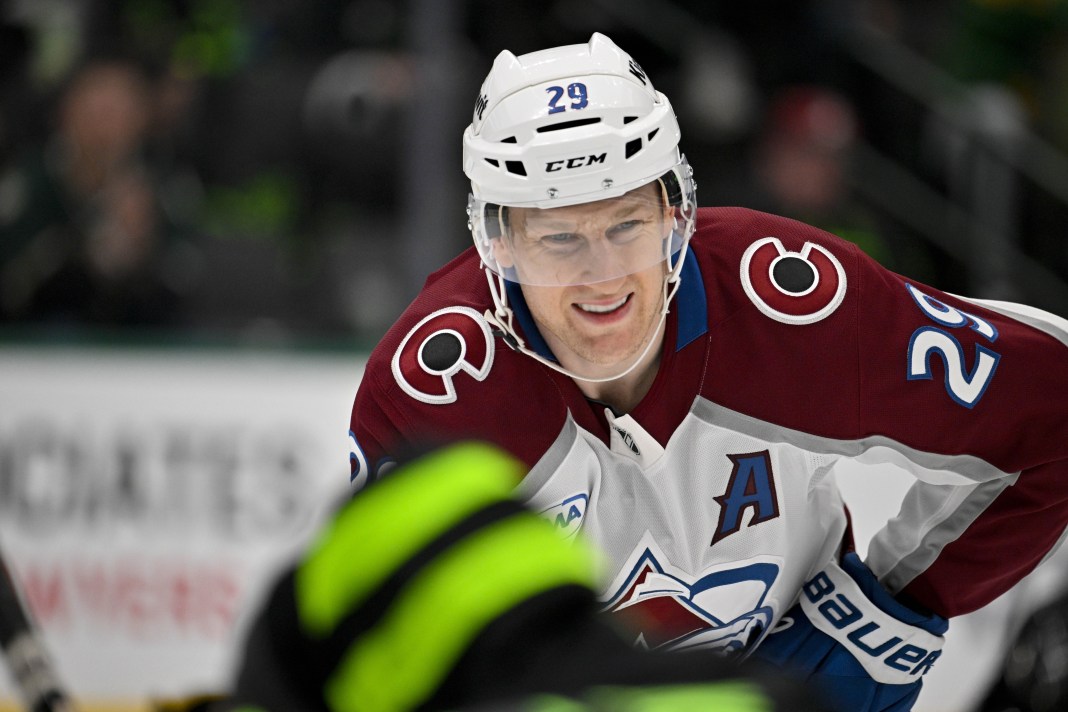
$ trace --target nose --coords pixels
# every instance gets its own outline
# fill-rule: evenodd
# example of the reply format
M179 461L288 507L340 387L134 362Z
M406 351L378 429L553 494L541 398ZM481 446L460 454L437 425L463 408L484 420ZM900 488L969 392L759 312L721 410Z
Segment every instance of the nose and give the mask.
M627 274L616 274L618 275L605 277L598 275L590 275L589 279L584 279L581 283L583 287L594 287L597 291L607 295L614 294L620 290L626 281L628 276Z
M630 273L631 269L626 258L625 251L618 248L605 239L599 239L591 242L586 253L582 258L581 273L581 282L587 284L599 284L614 281L620 281Z

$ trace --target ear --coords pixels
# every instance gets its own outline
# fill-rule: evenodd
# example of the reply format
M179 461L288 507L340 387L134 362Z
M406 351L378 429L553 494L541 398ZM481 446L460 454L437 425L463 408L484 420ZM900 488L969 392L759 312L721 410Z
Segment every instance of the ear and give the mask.
M673 206L669 204L664 206L663 224L665 228L663 238L666 239L670 239L672 231L678 229L677 209Z
M499 266L504 269L514 268L515 264L515 260L507 237L501 236L492 241L493 256Z

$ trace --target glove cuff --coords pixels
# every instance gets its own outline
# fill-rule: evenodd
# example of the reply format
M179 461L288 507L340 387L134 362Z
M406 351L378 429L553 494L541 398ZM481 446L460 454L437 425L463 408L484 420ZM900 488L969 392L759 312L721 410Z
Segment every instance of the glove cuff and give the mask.
M948 620L936 614L923 614L918 612L897 600L883 586L854 551L842 556L841 567L855 581L865 597L883 611L896 619L909 625L918 627L936 636L943 636L948 629Z
M917 682L930 668L941 653L943 640L940 634L895 617L898 607L907 612L910 619L918 615L886 594L881 603L894 610L894 615L873 602L855 578L836 563L832 562L803 586L800 604L811 624L846 649L875 681L887 684L902 685ZM862 572L849 565L862 580L869 579L877 585L874 575L861 564ZM945 621L934 615L935 623ZM876 593L873 597L883 598Z

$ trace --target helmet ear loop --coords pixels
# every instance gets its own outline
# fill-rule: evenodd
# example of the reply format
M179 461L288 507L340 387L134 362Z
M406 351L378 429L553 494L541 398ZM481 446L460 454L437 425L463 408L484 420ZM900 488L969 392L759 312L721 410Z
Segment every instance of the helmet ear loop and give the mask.
M671 264L672 246L672 236L677 233L679 227L678 220L678 211L682 208L671 203L667 188L662 177L658 181L663 206L672 206L672 217L671 228L662 239L665 260L670 268L665 278L665 298L664 309L667 310L667 304L670 299L668 295L668 285L674 285L670 293L673 297L678 284L679 272L678 265Z
M483 260L483 266L494 306L493 310L486 310L484 316L489 323L496 327L495 331L512 350L522 350L524 345L515 328L513 311L508 303L505 277L501 272L502 268L493 255L493 240L505 239L506 231L505 205L490 205L481 211L473 228L476 234L476 242L480 240L486 244L487 255ZM492 267L487 261L491 255L493 260ZM497 233L492 235L494 225Z
M497 213L496 217L498 225L499 235L502 239L505 235L506 226L505 223L505 205L498 205Z
M481 213L482 221L482 240L485 245L485 251L492 260L492 265L488 265L492 272L507 280L506 272L514 272L514 265L509 268L501 264L494 248L494 241L507 239L507 207L499 204L487 204ZM501 286L503 294L503 280ZM500 309L497 315L501 315Z
M516 330L514 323L514 313L508 303L507 292L505 286L505 278L492 272L488 267L485 271L494 305L494 310L485 310L484 317L488 323L496 327L493 331L495 335L500 336L508 347L513 350L521 352L525 350L525 343Z

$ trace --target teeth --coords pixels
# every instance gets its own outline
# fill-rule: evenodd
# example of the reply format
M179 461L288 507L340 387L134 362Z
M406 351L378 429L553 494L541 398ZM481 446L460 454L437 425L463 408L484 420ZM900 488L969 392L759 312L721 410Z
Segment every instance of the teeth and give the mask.
M605 305L581 304L577 304L578 307L584 311L592 313L609 313L621 307L627 300L629 295L622 298L616 302L611 304Z

